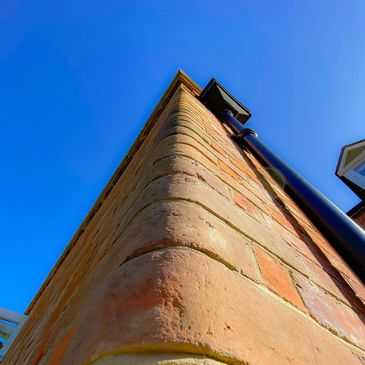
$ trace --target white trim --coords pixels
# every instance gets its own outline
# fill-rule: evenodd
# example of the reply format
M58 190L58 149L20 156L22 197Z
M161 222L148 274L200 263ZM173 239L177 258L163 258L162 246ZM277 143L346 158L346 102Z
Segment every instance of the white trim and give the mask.
M0 336L3 338L8 339L14 331L15 327L11 326L3 321L0 320Z
M365 189L365 177L356 171L355 170L351 170L344 174L345 177L360 187L364 189Z
M3 308L0 308L0 319L1 319L14 323L18 323L23 319L23 315L16 312L11 311Z
M6 340L4 346L0 350L0 362L3 360L10 347L23 326L27 318L27 316L1 308L0 309L0 321L3 320L17 324L16 327L12 327L3 322L1 325L0 329L4 329L4 331L10 336ZM6 338L6 336L3 337Z
M365 171L365 156L364 159L360 161L359 162L355 167L354 165L354 170L361 175L364 176L365 176L365 175L362 175L363 174L359 172L358 169L360 167L362 167L362 171Z
M365 161L365 148L363 152L362 152L351 161L343 168L342 172L343 176L347 171L354 169L364 161Z
M346 165L345 164L346 158L349 151L362 147L365 147L365 141L362 142L349 147L345 147L337 172L339 176L343 176L345 173L347 171L358 161L362 158L364 158L365 160L365 156L361 156L365 154L365 150L359 154L356 158Z

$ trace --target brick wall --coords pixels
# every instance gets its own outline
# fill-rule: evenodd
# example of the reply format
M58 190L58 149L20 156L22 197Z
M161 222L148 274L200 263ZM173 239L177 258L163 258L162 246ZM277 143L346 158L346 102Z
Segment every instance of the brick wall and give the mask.
M125 160L112 179L41 289L29 309L29 319L4 361L5 365L44 364L56 365L171 364L365 364L365 289L337 254L290 199L270 177L250 153L240 150L232 141L227 130L195 97L201 90L181 71L170 86Z
M361 227L365 229L365 210L364 210L362 215L358 217L357 218L356 220L355 218L356 223L361 226Z
M354 213L351 215L350 216L358 225L364 229L365 229L365 206L363 202L361 206L355 213Z

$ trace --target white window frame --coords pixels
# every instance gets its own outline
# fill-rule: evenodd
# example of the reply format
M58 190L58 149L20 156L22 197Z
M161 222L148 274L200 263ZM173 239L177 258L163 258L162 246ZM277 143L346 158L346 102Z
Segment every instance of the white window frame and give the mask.
M351 169L356 162L364 158L362 156L365 152L365 140L363 140L356 143L343 147L343 151L341 156L340 158L339 165L337 169L337 172L339 176L343 176L349 169ZM361 148L363 149L360 153L360 157L359 155L352 160L348 162L346 162L347 157L348 153L354 149L359 149L357 148Z
M354 168L354 171L355 169L357 173L365 177L365 175L364 175L357 170L359 169L357 168L362 167L363 172L365 173L365 157L364 155L364 159L357 164Z
M347 171L353 170L361 164L365 159L365 150L363 151L351 161L346 165L342 167L341 175L345 175Z
M346 166L345 165L343 169L341 172L340 176L344 176L345 177L363 189L365 189L365 177L358 172L357 173L356 168L360 166L365 160L365 151L363 151L352 161Z
M3 337L9 336L6 339L4 346L0 350L0 361L1 363L10 347L14 341L24 324L27 318L26 315L21 314L1 308L0 309L0 331L7 335ZM15 324L15 327L10 326L3 321L11 322Z
M344 175L346 178L354 183L358 186L365 190L365 177L359 173L355 170L351 170L347 172Z

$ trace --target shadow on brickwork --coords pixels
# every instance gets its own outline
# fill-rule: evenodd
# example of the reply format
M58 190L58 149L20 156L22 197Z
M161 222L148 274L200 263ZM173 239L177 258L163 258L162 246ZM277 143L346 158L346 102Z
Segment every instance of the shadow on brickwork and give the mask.
M254 173L261 184L268 193L275 204L280 210L286 218L300 238L304 242L324 271L326 271L333 282L350 304L361 321L365 324L365 306L361 300L356 295L354 291L342 276L338 269L334 267L326 256L313 240L297 219L285 205L282 199L278 195L255 165L247 155L245 151L240 148L236 145L237 148Z

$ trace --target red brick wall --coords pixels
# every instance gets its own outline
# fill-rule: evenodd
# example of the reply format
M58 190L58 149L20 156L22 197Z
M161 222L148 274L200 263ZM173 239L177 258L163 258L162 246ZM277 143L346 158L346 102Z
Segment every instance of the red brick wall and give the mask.
M350 217L356 222L356 223L364 229L365 229L365 207L362 207L357 213Z
M362 215L356 218L358 219L354 220L363 228L365 229L365 210Z
M227 131L213 115L200 104L195 95L199 90L184 75L179 74L158 107L160 114L155 112L131 153L106 190L30 308L29 319L5 360L4 364L49 364L53 365L154 363L179 364L365 364L365 290L337 254L290 199L270 177L250 153L241 151L231 140Z

